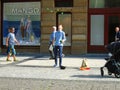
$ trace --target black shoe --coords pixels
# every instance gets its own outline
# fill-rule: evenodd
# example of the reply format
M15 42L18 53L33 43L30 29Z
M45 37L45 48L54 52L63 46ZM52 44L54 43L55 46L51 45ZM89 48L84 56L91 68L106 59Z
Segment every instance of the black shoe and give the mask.
M102 78L104 75L103 67L100 68L101 74Z
M64 66L59 66L61 67L59 68L64 70L66 67Z

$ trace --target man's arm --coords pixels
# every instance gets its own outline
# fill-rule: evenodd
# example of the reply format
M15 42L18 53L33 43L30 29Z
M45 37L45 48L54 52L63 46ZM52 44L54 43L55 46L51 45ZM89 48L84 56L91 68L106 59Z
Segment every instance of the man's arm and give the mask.
M63 44L66 40L65 32L63 32L62 42Z
M19 43L16 38L14 40L17 45L19 45Z

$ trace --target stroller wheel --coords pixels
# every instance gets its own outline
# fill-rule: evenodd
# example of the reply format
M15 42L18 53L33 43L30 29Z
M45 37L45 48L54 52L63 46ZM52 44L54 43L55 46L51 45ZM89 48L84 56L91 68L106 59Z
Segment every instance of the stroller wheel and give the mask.
M102 78L104 75L103 67L100 68L101 74Z
M112 75L113 74L109 71L108 70L108 75Z
M114 74L116 78L120 78L120 74L118 73L116 73Z

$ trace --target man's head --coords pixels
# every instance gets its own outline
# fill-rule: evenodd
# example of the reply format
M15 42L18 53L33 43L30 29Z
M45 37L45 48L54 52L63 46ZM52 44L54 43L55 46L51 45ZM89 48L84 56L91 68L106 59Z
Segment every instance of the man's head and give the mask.
M53 28L53 31L56 31L56 26L51 27Z
M117 33L119 31L119 27L116 27L115 30Z
M61 26L60 24L58 27L58 30L62 30L63 28L62 24Z
M14 27L10 27L9 30L9 32L14 33L15 32L15 28Z

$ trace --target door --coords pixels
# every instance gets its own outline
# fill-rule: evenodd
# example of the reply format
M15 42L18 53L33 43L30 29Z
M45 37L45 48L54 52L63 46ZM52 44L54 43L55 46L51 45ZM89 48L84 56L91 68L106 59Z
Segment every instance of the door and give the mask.
M67 12L61 12L63 13L60 12L58 13L57 14L57 26L60 24L64 25L63 26L63 31L64 31L66 36L66 40L64 45L67 46L71 46L71 19L72 21L71 16L72 18L71 13Z
M119 14L116 14L112 15L108 15L108 43L110 43L114 41L115 39L115 27L120 27L120 15Z
M90 15L89 17L89 21L90 25L89 23L88 36L88 53L102 53L106 52L105 44L106 45L107 45L115 40L115 27L120 27L120 14L104 14L102 15Z

